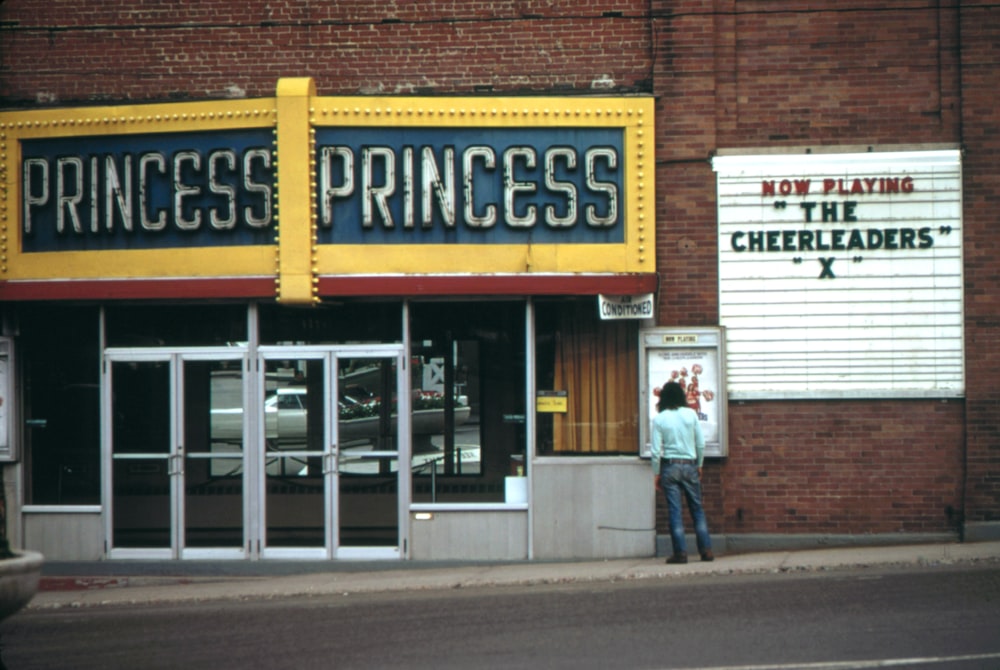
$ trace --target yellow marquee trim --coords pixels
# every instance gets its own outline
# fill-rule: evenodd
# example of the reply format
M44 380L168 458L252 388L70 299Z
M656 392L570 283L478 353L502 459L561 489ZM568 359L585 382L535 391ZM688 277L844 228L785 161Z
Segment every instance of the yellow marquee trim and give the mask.
M625 244L589 245L580 244L516 245L419 245L419 254L413 253L413 248L396 245L320 245L317 264L320 274L371 274L374 261L381 272L392 273L460 272L471 273L513 272L592 272L655 273L655 192L652 165L656 150L653 143L654 99L647 97L596 98L512 97L431 98L423 97L317 97L313 102L312 124L316 127L346 127L489 128L551 127L556 128L620 128L624 129Z
M114 278L165 279L275 276L275 294L280 302L315 303L320 275L549 273L655 273L654 106L652 98L471 97L467 98L383 97L319 97L311 78L280 79L274 98L0 112L0 282ZM624 136L623 177L624 243L607 244L403 245L318 245L317 240L315 129L337 127L487 128L622 128ZM273 160L276 176L275 245L29 253L21 253L21 140L38 138L63 138L270 128L275 136Z
M278 244L276 289L279 302L290 303L308 303L317 300L313 261L316 237L314 136L309 122L311 98L315 95L315 86L311 78L281 79L277 92L278 123L277 128L278 159L277 164L277 199L278 204L276 240Z
M35 253L21 253L21 214L19 204L22 200L20 173L22 140L44 138L67 138L87 136L193 132L274 127L276 120L275 99L252 99L104 107L70 108L0 113L0 269L0 281L119 278L178 278L225 276L250 277L274 274L274 251L272 247L247 246Z

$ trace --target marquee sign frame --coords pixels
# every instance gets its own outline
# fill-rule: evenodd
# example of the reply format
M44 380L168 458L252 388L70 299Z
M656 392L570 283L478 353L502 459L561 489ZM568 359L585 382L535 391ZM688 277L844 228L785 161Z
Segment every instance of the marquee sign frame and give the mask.
M280 79L274 98L0 112L0 295L1 299L210 297L269 298L292 304L316 303L328 295L495 294L635 294L656 290L652 98L532 98L320 97L311 78ZM361 232L331 240L322 219L325 198L347 193L369 209L406 198L412 211L423 205L423 220L396 223L385 205L368 228L382 226L381 238L371 241ZM352 192L345 172L331 176L350 135L366 135L368 143L349 151L367 162ZM264 221L269 234L232 244L233 237ZM399 139L394 147L375 146L391 129ZM238 134L253 133L251 145L234 143ZM266 158L261 131L273 139ZM384 181L398 170L399 189ZM27 237L39 234L48 225L44 243ZM156 149L168 137L174 149Z

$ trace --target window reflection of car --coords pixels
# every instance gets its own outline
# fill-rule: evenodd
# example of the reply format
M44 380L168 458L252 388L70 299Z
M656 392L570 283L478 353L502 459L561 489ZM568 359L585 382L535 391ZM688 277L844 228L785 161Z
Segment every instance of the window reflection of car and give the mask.
M265 437L271 447L286 448L303 444L307 435L308 401L308 388L301 386L287 386L275 390L264 402ZM370 438L378 435L380 399L362 386L350 385L343 388L338 399L341 442ZM435 393L418 392L412 413L412 428L415 435L440 434L444 429L444 399ZM243 408L236 408L211 410L212 440L218 442L240 442L243 434ZM453 410L455 427L467 422L471 409L459 399Z
M288 447L303 444L307 435L308 407L308 393L306 387L290 386L276 389L264 402L265 438L271 447ZM217 441L225 441L231 439L239 439L242 434L243 408L212 410L212 438ZM340 401L341 407L355 403L355 399L345 396Z
M291 440L304 441L307 434L307 418L308 414L306 389L299 387L278 388L274 394L266 400L264 408L266 440L273 446L279 446Z

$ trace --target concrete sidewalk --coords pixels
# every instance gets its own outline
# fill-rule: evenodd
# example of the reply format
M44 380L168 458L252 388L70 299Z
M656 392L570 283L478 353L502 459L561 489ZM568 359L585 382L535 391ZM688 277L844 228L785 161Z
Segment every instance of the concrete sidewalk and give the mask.
M48 565L44 571L39 590L27 609L40 609L248 599L476 587L673 578L701 575L759 574L885 566L931 566L978 562L993 562L1000 566L1000 542L984 542L841 548L718 556L711 564L695 560L687 565L666 565L662 558L622 559L587 562L544 562L435 564L391 563L297 563L241 562L237 565L220 562L193 564L186 562L157 563L129 562L72 563Z

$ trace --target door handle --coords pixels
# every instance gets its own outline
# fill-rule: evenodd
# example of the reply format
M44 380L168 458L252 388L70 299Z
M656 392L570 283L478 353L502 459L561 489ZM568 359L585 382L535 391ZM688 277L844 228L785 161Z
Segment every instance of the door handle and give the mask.
M168 457L168 475L172 476L177 475L184 475L184 469L183 456L180 454L173 454Z
M337 454L336 445L333 445L331 452L324 454L324 463L323 470L324 474L330 474L337 471Z

